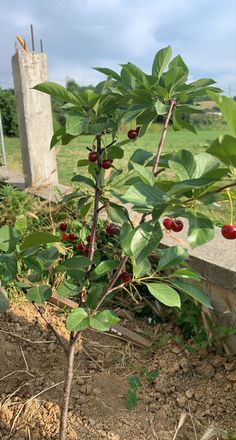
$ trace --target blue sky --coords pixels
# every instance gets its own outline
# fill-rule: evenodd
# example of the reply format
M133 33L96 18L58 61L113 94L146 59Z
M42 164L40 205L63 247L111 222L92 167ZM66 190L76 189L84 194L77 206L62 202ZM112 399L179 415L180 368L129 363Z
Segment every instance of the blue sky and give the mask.
M8 88L12 85L11 64L10 59L14 52L14 45L17 33L25 38L30 48L30 23L34 25L36 47L39 51L39 39L43 38L44 48L48 55L49 79L64 84L66 77L74 78L79 84L84 85L100 81L102 76L90 68L94 66L104 66L119 70L119 63L133 62L149 73L153 57L158 50L170 44L174 55L181 54L190 70L190 79L205 77L213 78L227 94L236 95L236 0L206 0L16 0L0 0L1 9L0 24L0 86Z

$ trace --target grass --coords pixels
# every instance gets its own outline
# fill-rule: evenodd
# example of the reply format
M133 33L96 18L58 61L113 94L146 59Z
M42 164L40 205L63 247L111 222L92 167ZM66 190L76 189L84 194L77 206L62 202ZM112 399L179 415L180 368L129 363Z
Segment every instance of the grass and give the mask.
M56 146L58 170L60 182L69 186L71 177L77 173L77 160L87 158L88 152L87 147L91 147L94 137L92 136L81 136L65 146L60 145ZM164 151L173 153L183 148L193 152L194 153L204 151L209 144L222 133L223 128L216 128L210 127L206 129L199 130L198 135L186 131L176 132L171 128L168 130ZM155 152L157 145L159 141L162 127L156 124L147 134L146 136L135 141L124 147L125 154L123 159L119 161L119 165L125 167L131 155L136 148L141 148ZM8 169L16 171L22 172L20 145L19 138L5 138ZM120 141L126 138L126 132L121 132L119 138ZM118 164L117 160L114 165Z

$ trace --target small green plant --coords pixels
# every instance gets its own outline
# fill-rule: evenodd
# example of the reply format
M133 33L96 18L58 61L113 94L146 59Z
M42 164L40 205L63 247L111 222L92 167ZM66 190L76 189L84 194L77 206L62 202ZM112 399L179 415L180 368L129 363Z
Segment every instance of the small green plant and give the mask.
M129 376L128 381L130 387L129 388L125 395L125 400L127 408L131 410L135 408L137 406L138 398L137 393L138 389L142 386L142 383L139 377L135 375L131 375L133 376ZM158 370L156 369L149 371L148 371L146 367L145 367L141 369L140 374L141 377L144 376L150 386L151 385L153 384L157 378L159 374Z

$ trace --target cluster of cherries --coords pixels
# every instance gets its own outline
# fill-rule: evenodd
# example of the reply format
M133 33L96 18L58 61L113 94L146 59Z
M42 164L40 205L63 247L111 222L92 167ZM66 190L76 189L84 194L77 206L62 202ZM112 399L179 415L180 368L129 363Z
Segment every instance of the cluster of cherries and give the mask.
M183 220L174 220L170 218L166 218L163 220L163 224L165 228L165 229L174 231L175 232L179 232L183 230L184 225L182 221Z
M109 169L112 165L113 161L112 159L106 159L101 161L101 167L105 169ZM92 151L91 151L88 156L88 160L91 162L96 162L98 158L98 156L96 152Z

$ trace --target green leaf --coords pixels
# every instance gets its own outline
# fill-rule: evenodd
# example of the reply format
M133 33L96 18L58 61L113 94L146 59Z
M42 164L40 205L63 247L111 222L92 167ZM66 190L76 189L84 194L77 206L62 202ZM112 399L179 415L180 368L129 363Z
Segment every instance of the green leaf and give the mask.
M146 167L136 163L132 163L132 167L134 168L138 175L144 183L148 184L152 186L153 186L155 182L155 178L152 172Z
M75 285L67 281L62 282L57 289L57 294L62 298L66 298L78 295L79 293L79 291L78 286Z
M191 247L194 248L203 244L213 239L214 237L214 226L211 220L207 217L200 213L192 214L194 213L187 213L188 218L189 222L188 237L188 241Z
M27 294L26 296L28 300L35 302L35 303L40 305L42 304L50 298L52 294L52 290L50 286L46 285L39 285L28 290Z
M168 63L171 57L172 53L171 47L169 46L167 46L156 53L156 55L155 55L152 67L152 75L160 79L164 71L164 70Z
M80 210L80 217L82 218L86 217L86 216L90 211L93 206L94 202L92 201L82 207Z
M104 155L103 153L104 158L111 159L122 159L124 155L124 150L121 148L117 146L112 146L105 150Z
M8 298L7 293L1 286L0 289L0 314L6 313L10 305Z
M68 316L66 320L66 328L70 331L80 331L85 329L89 327L89 320L88 315L85 309L79 307L75 309L68 315Z
M159 222L150 221L140 224L135 230L132 238L130 247L132 254L134 257L137 265L143 261L143 259L147 258L154 251L158 245L163 235L160 226Z
M122 206L112 203L111 202L108 208L106 208L106 210L107 214L111 221L115 223L122 224L128 221L128 213L127 209Z
M16 218L15 225L15 229L19 231L22 235L23 234L27 231L27 220L26 216L22 214L22 215L17 216Z
M85 184L84 185L89 187L95 189L95 184L93 180L85 176L79 175L74 176L71 180L72 182L76 182L81 184Z
M199 302L209 308L212 308L208 297L200 287L195 285L191 285L182 281L175 281L170 283L176 288L184 293L191 298Z
M172 307L176 307L180 308L181 306L180 296L179 296L178 292L168 285L163 283L147 283L146 285L150 293L159 301L167 306Z
M128 164L128 168L130 171L133 167L133 163L138 163L136 164L144 165L152 156L153 158L153 154L145 150L141 149L136 149L134 153L132 155Z
M6 284L12 282L15 278L17 274L17 260L15 256L16 255L6 255L2 254L4 255L0 255L0 283Z
M156 100L155 104L155 108L157 115L163 115L167 113L168 111L168 107L167 105L162 103L161 101L157 100Z
M120 244L123 251L127 256L132 256L131 247L131 241L135 231L129 223L124 223L121 228L119 238Z
M28 235L21 245L21 251L25 250L25 249L39 245L56 242L60 242L61 240L59 236L56 236L47 232L33 232L32 234Z
M181 150L176 154L169 160L169 165L170 169L174 171L180 179L181 180L186 180L190 178L193 178L195 174L197 166L195 159L193 155L190 151L186 150L182 149L184 150Z
M159 375L159 371L156 369L149 371L144 371L144 375L146 378L149 384L153 384L155 380L156 380Z
M140 386L141 388L141 383L138 377L134 375L132 375L128 377L128 382L131 388L136 391Z
M90 309L95 309L100 299L102 293L105 287L105 284L101 283L97 283L99 284L93 284L89 287L87 299L87 304Z
M80 159L82 160L78 160L77 165L78 167L82 167L90 165L91 163L89 160L85 159Z
M66 134L65 133L65 127L63 126L61 127L55 131L52 137L50 144L50 149L52 149L61 139L62 135Z
M129 188L125 194L122 199L126 202L130 203L136 206L142 206L146 208L148 211L148 209L152 209L156 206L163 204L164 201L166 201L166 197L165 194L160 191L156 188L150 186L143 183L138 183L134 185L133 185Z
M173 185L169 191L168 190L168 195L174 195L180 193L184 193L194 189L198 189L207 187L208 185L212 183L216 180L218 180L219 179L213 176L210 178L211 177L206 177L194 179L184 180Z
M187 75L189 72L189 71L181 56L179 55L177 55L177 56L173 58L171 62L169 64L168 68L170 69L179 67L183 69Z
M129 410L131 410L137 406L137 397L136 392L133 388L129 388L125 396L126 405Z
M140 85L144 86L144 88L149 89L150 87L150 86L147 75L137 66L136 65L131 63L126 63L128 64L122 64L121 66L125 69L127 73L135 78Z
M121 79L118 73L117 73L111 69L107 68L99 67L94 67L93 69L104 74L109 77L113 78L118 81L122 80Z
M133 271L134 278L138 279L139 278L150 273L151 269L151 265L148 258L144 258L142 261L137 264L134 258L132 258L131 261L132 261Z
M187 79L188 75L183 67L177 67L175 68L170 68L164 75L163 73L163 78L164 84L166 88L170 93L174 92L174 91L178 85L183 84Z
M32 88L34 89L43 92L61 100L74 104L78 106L80 103L79 96L78 96L71 92L67 90L62 86L53 82L44 82L42 83L37 85Z
M196 272L186 268L180 268L173 272L169 277L174 277L188 279L193 279L197 281L201 281L202 278L201 275Z
M158 263L158 270L162 270L179 265L180 264L188 258L188 251L182 247L178 246L172 246L167 248L160 251L161 256Z
M7 225L5 225L0 228L0 250L11 253L12 252L16 249L16 246L20 238L20 233L16 229L11 226Z
M112 260L104 260L106 261L102 261L91 273L90 271L90 279L93 280L97 279L112 271L118 267L119 263L118 261Z
M67 114L65 115L66 123L66 133L72 136L78 136L84 132L88 124L88 119L75 114Z
M82 270L86 268L89 264L89 260L87 257L83 256L73 256L75 257L68 258L63 262L56 267L56 272L61 272L71 270Z
M215 140L207 150L207 152L220 159L225 165L230 166L236 168L236 138L228 135L224 135L224 136L219 137L219 139Z
M218 95L212 91L208 91L207 94L214 100L221 111L223 115L225 120L227 123L232 135L236 138L236 102L232 99L226 96Z
M109 310L105 310L103 311L98 313L94 316L90 317L89 321L92 328L102 332L110 330L111 326L115 324L120 321L119 317Z

